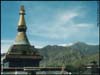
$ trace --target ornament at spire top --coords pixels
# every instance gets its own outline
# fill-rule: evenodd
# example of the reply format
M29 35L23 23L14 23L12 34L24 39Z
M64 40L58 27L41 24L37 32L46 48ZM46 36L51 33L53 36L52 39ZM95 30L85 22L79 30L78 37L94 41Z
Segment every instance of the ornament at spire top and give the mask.
M24 5L23 4L20 8L20 14L25 15Z

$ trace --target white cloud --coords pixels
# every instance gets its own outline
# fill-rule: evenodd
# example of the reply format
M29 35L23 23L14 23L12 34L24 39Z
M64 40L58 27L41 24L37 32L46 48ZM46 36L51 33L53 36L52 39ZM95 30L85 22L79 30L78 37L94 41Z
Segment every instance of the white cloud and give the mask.
M4 53L8 51L9 47L13 44L13 40L1 40L1 53Z
M80 15L80 13L79 12L75 10L73 11L68 10L66 11L67 10L63 11L64 12L61 11L59 12L54 15L52 19L54 19L54 20L49 22L49 23L45 21L45 24L44 22L40 24L42 25L35 24L37 25L36 29L34 29L34 25L31 25L30 29L30 33L28 34L33 35L37 35L49 38L57 39L62 38L68 38L71 34L72 33L77 31L78 30L74 28L71 26L75 24L73 20L75 17L79 17Z
M47 45L49 43L45 41L45 42L37 40L29 40L31 45L32 45L36 48L41 48Z
M6 53L8 50L10 46L9 44L1 44L1 53Z
M89 28L93 27L93 24L81 23L82 24L77 24L76 27L83 28Z
M12 43L14 41L12 40L1 40L1 43Z
M71 10L73 9L70 10L60 11L57 13L56 13L53 21L49 23L44 23L42 24L41 22L41 25L36 24L35 26L37 26L34 30L34 24L32 27L32 24L29 30L30 31L29 34L33 36L35 35L39 35L41 37L45 37L49 39L49 38L52 39L66 39L74 36L78 34L79 33L83 36L82 34L84 34L85 36L86 32L85 34L86 30L85 32L86 28L87 30L92 26L94 26L92 24L84 23L77 23L73 20L77 17L78 18L83 17L80 15L84 15L80 13L79 10L81 11L83 9Z
M64 44L58 44L58 46L64 46L65 47L73 45L75 43L66 43Z
M60 23L62 25L65 23L73 21L71 20L74 19L74 18L79 16L79 13L74 11L69 11L71 12L66 11L62 13L59 13L57 19L58 17L58 25Z

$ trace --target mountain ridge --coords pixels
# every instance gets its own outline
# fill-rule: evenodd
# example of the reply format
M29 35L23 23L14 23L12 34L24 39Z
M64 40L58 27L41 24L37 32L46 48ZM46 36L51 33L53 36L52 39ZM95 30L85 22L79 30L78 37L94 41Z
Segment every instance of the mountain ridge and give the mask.
M90 45L82 42L78 42L70 46L64 46L52 45L54 46L49 45L44 47L40 49L39 50L40 53L44 56L44 60L42 62L42 67L43 65L43 64L47 66L60 66L64 63L62 62L65 62L65 65L71 64L71 65L75 64L74 65L78 64L76 62L80 63L80 59L81 60L83 60L85 62L86 61L88 63L94 60L95 60L95 59L91 59L87 61L87 60L84 59L88 58L92 58L93 55L96 59L96 62L97 60L98 62L99 52L99 45ZM81 62L82 64L86 64L87 63L83 63ZM96 58L95 56L96 54Z
M52 45L48 45L42 48L37 48L40 53L40 54L45 58L41 61L40 66L54 66L52 67L56 66L54 67L58 66L62 66L63 64L67 65L71 65L78 66L81 64L85 64L84 65L89 63L90 62L95 60L96 61L99 63L98 59L99 61L99 45L93 45L87 44L83 42L77 42L75 43L74 43L70 46L64 46ZM1 56L4 55L4 54L5 53L1 54Z

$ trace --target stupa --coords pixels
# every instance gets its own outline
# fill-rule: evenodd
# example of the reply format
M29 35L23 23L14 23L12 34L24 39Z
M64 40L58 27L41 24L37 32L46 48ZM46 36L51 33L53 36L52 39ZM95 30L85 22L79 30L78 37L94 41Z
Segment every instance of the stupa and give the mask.
M26 34L27 28L25 21L24 14L25 16L25 13L24 6L21 6L19 14L20 14L20 16L17 31L18 29L18 31L14 44L9 48L7 53L5 55L3 61L3 67L9 67L7 68L14 67L38 67L40 62L42 59L42 57L38 51L34 46L31 46Z

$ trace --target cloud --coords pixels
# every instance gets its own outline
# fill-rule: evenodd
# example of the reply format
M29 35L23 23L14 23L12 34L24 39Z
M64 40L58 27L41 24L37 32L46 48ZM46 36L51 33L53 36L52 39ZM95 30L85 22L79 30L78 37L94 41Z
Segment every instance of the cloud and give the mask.
M58 44L58 46L64 46L65 47L73 45L75 43L66 43L64 44Z
M7 49L11 46L8 44L1 44L1 53L5 53L9 50Z
M33 25L30 24L31 26L29 30L29 34L33 36L33 35L37 35L38 36L39 34L40 37L44 37L52 39L63 39L71 37L71 35L76 34L78 31L79 33L81 29L79 28L89 27L89 24L87 23L77 23L73 20L76 18L80 18L81 14L82 15L79 11L80 10L80 11L83 9L80 9L74 10L76 9L72 10L68 10L68 9L64 11L59 11L59 12L55 14L55 13L51 16L53 16L52 19L54 20L49 19L49 22L44 21L46 22L40 22L40 24L39 21ZM39 23L40 25L38 25Z
M57 17L58 21L57 19L58 23L60 23L62 26L64 23L71 22L74 18L79 16L79 13L75 11L70 11L70 13L67 9L67 11L61 12L57 15Z
M29 40L31 44L32 45L36 48L41 48L49 44L48 43L48 42L45 41L45 42L37 40Z
M83 28L90 28L94 25L90 24L84 23L82 24L77 24L76 27Z
M12 40L1 40L1 43L12 43L14 41Z
M1 40L1 53L4 53L8 51L9 47L13 44L13 40Z

